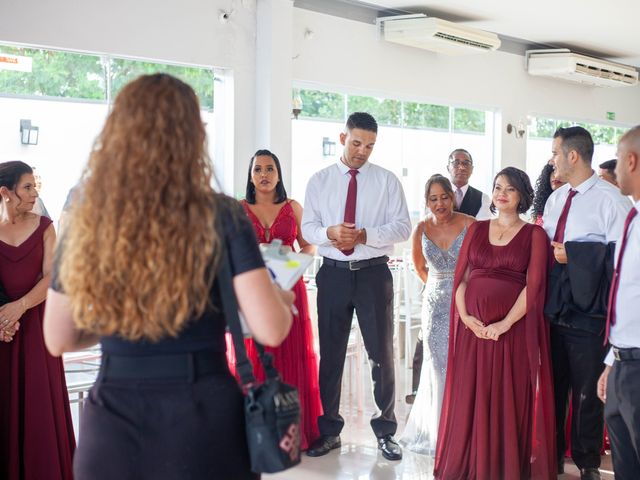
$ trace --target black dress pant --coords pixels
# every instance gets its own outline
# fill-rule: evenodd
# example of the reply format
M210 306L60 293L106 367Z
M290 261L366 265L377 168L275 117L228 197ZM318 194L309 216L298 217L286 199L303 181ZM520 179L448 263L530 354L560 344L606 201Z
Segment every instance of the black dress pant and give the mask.
M605 417L612 449L613 465L616 480L635 480L640 479L640 360L615 361L608 377L605 411Z
M393 283L391 273L385 263L353 271L323 264L316 277L320 355L319 381L321 398L324 414L317 419L321 435L338 435L343 428L344 420L339 413L341 386L348 340L350 334L354 310L356 314L370 363L374 398L378 410L371 419L371 425L376 437L395 434L397 427L394 411L395 393L395 381L393 347Z
M242 393L235 379L229 372L226 363L220 366L220 372L193 378L118 379L111 380L100 374L84 405L78 445L74 458L74 479L79 480L226 480L257 480L261 476L251 472L246 436Z
M571 433L571 452L572 458L578 468L598 468L600 464L600 453L603 441L603 405L597 396L597 382L604 368L603 362L606 352L603 335L597 335L586 331L555 325L551 325L551 348L554 382L556 418L557 458L560 460L564 458L566 448L565 435L565 426L568 407L569 392L571 392L572 418Z
M423 334L422 330L420 330L414 353L412 364L412 394L416 394L419 387L422 366L424 357Z

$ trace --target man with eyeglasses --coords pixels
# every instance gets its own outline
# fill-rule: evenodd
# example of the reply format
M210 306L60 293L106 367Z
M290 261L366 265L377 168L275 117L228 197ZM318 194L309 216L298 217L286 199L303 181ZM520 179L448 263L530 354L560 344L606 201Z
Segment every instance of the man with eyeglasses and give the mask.
M471 154L465 149L459 148L450 153L448 163L448 170L451 181L454 187L454 198L455 210L474 217L479 220L485 220L492 217L490 210L491 199L488 195L474 188L468 184L470 176L473 172L473 162Z

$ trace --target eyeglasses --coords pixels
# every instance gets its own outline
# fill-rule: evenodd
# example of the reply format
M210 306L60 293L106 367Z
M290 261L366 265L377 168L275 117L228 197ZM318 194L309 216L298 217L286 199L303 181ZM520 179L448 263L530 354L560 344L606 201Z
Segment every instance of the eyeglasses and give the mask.
M473 166L472 162L468 160L456 160L448 162L450 166L451 165L455 168L461 168L459 167L469 168Z

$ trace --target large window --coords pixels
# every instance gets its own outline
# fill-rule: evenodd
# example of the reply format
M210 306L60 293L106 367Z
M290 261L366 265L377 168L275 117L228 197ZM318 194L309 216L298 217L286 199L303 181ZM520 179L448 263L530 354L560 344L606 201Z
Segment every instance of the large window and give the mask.
M32 63L31 71L0 70L0 138L0 161L20 159L35 167L42 180L41 197L53 219L57 220L64 204L67 193L79 178L95 139L102 127L111 102L126 83L143 74L162 72L174 75L191 85L197 94L201 105L203 121L206 122L212 159L215 142L214 133L214 69L209 67L189 66L64 51L4 45L0 45L0 53L30 58ZM38 144L26 146L20 143L19 127L21 119L28 119L39 128Z
M465 148L473 154L475 166L471 183L485 191L489 192L494 172L494 112L426 103L401 101L393 98L380 98L314 90L301 89L296 92L302 100L302 110L299 120L292 120L292 197L303 202L307 182L313 173L335 162L342 152L342 147L339 143L339 135L349 114L356 111L365 111L371 113L379 123L377 141L371 161L395 173L402 182L410 211L414 220L424 214L424 186L428 178L435 173L447 174L447 162L449 153L456 148Z
M553 136L557 128L573 126L582 126L591 133L594 143L594 153L592 165L595 170L601 162L615 158L616 154L617 143L620 138L629 128L624 127L592 123L570 121L566 120L538 117L532 117L529 121L530 125L528 130L527 149L527 171L533 182L538 177L542 169L551 157L551 148Z

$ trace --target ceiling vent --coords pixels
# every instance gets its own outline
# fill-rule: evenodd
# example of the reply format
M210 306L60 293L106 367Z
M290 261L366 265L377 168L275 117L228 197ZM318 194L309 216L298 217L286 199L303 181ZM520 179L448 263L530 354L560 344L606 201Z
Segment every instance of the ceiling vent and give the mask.
M433 17L427 17L421 14L396 16L378 18L377 22L380 27L386 41L451 55L478 53L493 51L500 47L501 41L496 34L465 26Z
M579 54L573 53L567 49L556 49L552 50L530 50L526 52L526 67L529 74L537 76L546 76L579 83L590 86L613 87L622 86L634 86L638 84L638 72L635 68Z

